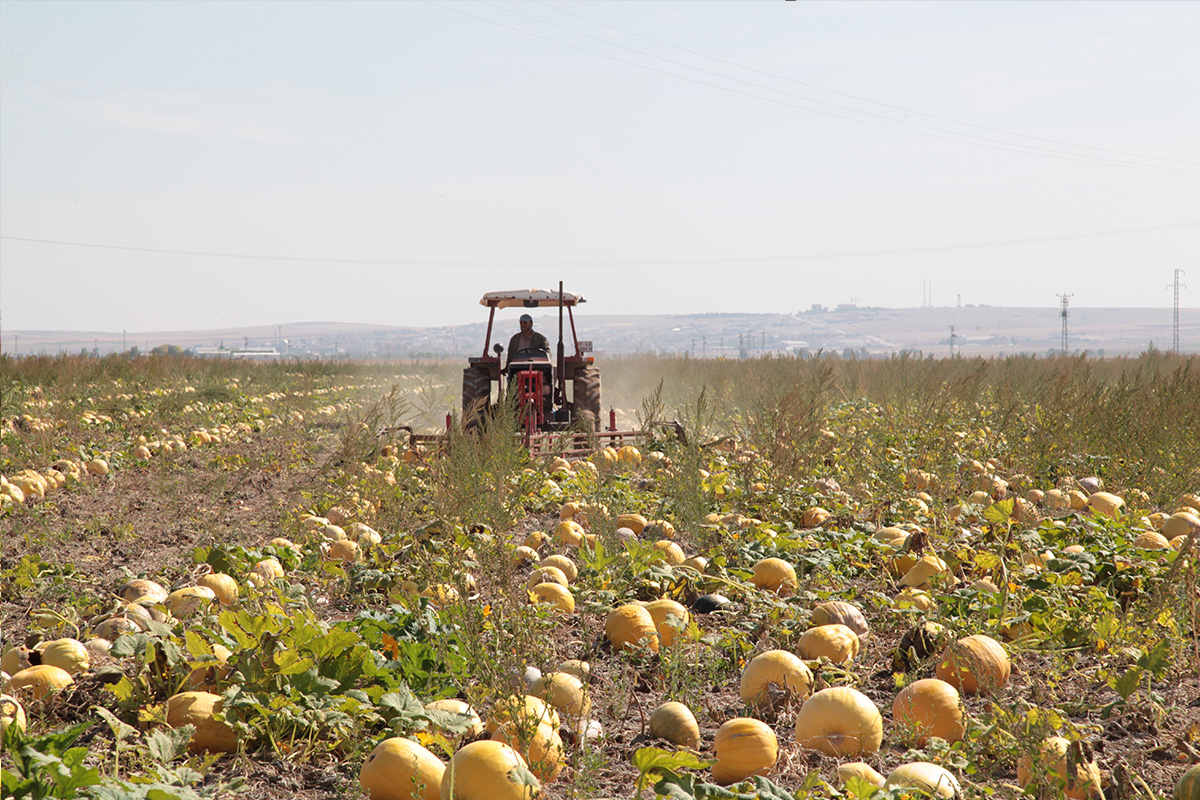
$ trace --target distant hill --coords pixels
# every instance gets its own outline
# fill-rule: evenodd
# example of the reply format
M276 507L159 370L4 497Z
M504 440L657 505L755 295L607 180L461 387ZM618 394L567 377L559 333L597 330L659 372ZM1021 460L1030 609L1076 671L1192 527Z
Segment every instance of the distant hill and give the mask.
M580 312L576 320L580 338L592 341L597 354L617 355L647 353L701 357L754 357L767 353L801 354L820 351L877 356L907 351L934 356L950 355L952 327L954 353L988 356L1055 353L1061 346L1062 322L1058 308L967 306L959 307L885 308L847 307L826 311L812 310L795 314L592 315ZM486 323L422 328L335 322L294 322L277 325L195 331L111 332L75 331L10 331L19 339L18 354L97 351L102 354L137 347L141 352L163 344L210 351L271 350L295 357L463 357L482 353ZM1136 354L1152 345L1164 351L1172 347L1173 317L1171 308L1071 308L1068 320L1068 350L1103 355ZM1180 309L1179 334L1181 352L1200 352L1200 308ZM557 318L551 313L535 315L535 327L554 340L557 334ZM513 325L493 333L493 343L507 344Z

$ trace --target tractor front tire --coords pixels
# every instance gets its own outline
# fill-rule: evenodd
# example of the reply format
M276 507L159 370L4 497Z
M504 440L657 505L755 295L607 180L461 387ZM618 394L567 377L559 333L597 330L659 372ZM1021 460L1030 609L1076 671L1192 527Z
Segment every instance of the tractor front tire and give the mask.
M600 372L597 368L589 366L577 369L574 374L574 399L573 404L576 419L583 421L585 425L590 423L597 433L601 430L602 405L601 400L601 379Z
M465 431L475 431L481 426L483 417L488 411L491 399L491 378L488 370L472 367L463 370L462 394L462 417Z

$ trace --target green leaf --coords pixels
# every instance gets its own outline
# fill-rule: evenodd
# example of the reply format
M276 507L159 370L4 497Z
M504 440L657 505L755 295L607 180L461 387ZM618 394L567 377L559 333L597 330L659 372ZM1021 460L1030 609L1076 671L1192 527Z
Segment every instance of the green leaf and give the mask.
M301 674L309 670L313 665L313 660L307 656L303 656L293 650L284 650L275 653L274 660L280 674L285 676Z
M639 770L638 789L639 793L653 781L657 780L661 771L676 771L682 769L706 769L716 761L702 759L695 751L685 750L673 751L655 747L643 747L636 750L632 758L633 765Z
M997 501L984 510L983 515L985 520L993 524L1005 524L1011 521L1014 507L1014 500L1011 498L1003 500Z
M184 753L196 727L189 724L168 730L157 729L146 735L145 742L147 751L158 763L165 766L169 764Z
M1132 667L1116 680L1113 688L1124 700L1128 701L1130 697L1137 688L1142 676L1142 671L1140 667Z
M109 710L100 706L93 706L92 709L106 721L113 733L114 737L117 741L121 741L136 733L137 729L125 723L119 719Z

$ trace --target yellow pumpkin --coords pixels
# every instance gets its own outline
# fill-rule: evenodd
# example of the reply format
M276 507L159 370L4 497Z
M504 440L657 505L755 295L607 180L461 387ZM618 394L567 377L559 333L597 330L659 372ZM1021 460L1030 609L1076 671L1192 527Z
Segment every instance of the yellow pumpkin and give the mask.
M59 667L74 676L89 669L90 665L90 653L84 645L76 639L68 638L62 638L49 643L41 652L41 663Z
M528 769L523 757L510 746L502 742L487 740L480 740L468 744L456 751L443 773L440 791L440 800L532 800L541 794L541 785L531 774L527 783L516 775L517 768Z
M165 710L167 724L174 729L190 724L195 728L188 746L190 751L231 752L237 748L237 733L225 722L214 717L223 709L223 697L212 693L199 691L186 691L174 695L167 700Z
M17 692L27 692L35 700L41 700L62 690L73 683L72 676L65 670L56 666L41 664L25 668L12 675L9 684L10 688Z
M654 543L653 547L656 557L661 559L672 565L680 565L687 559L681 547L676 543L667 539L662 539Z
M802 657L810 660L824 658L836 664L843 664L852 661L858 653L860 643L857 634L844 624L828 624L811 628L801 635L796 646L797 651Z
M883 736L882 715L873 702L859 691L849 687L837 686L818 691L804 703L797 714L795 722L795 736L797 744L803 749L816 750L833 757L868 755L879 750Z
M543 783L551 783L556 779L565 764L565 748L556 728L545 724L531 725L523 725L517 722L508 722L499 726L491 735L492 740L509 745L524 759L530 771Z
M700 739L699 727L695 716L687 706L679 702L666 702L659 706L651 715L649 722L649 731L651 736L664 739L677 745L693 748L698 747Z
M915 742L915 747L924 747L932 736L951 742L963 740L965 733L961 700L956 688L945 681L935 678L916 680L902 689L895 698L892 711L894 720L905 734L905 741Z
M366 759L360 771L360 786L370 800L439 800L445 766L437 756L417 742L402 737L391 737L380 742Z
M807 508L802 514L801 519L801 527L807 529L816 528L823 524L831 516L830 512L823 508L818 506Z
M744 668L740 680L739 698L746 704L753 705L761 703L768 697L770 689L773 686L794 698L804 697L810 692L813 684L813 676L811 671L798 656L786 650L776 649L757 654Z
M552 672L544 675L532 684L530 688L531 694L544 700L551 706L560 712L577 716L586 715L590 709L590 698L583 682L578 676L564 672Z
M954 577L945 561L932 554L926 554L916 561L913 565L902 577L899 582L899 586L923 590L930 590L934 583L949 583L954 581Z
M646 603L645 608L650 614L655 626L662 648L671 646L680 630L686 628L689 618L687 609L679 602L667 598L663 598Z
M751 582L755 587L776 593L781 596L788 596L794 593L799 585L794 567L784 559L769 557L761 560L754 565Z
M490 734L505 722L514 721L525 726L545 724L557 728L562 724L557 711L542 699L531 695L514 695L502 699L494 705L487 720L486 732Z
M965 637L947 646L935 669L935 676L967 694L988 693L1005 685L1009 679L1011 667L1006 651L998 641L986 635L978 634Z
M659 651L659 637L651 614L645 607L631 603L614 609L607 617L605 625L605 632L614 649L618 651L634 646L644 647L655 653Z
M237 580L227 574L213 572L200 577L196 582L197 586L207 587L213 591L221 605L231 605L237 602L239 591Z
M582 544L585 540L585 531L581 525L572 519L567 519L560 522L555 529L555 538L557 543L561 545L578 546Z
M1087 500L1087 506L1094 515L1115 519L1120 516L1125 505L1124 499L1117 495L1102 491L1091 494Z
M556 566L540 566L533 570L526 584L527 588L532 589L542 583L555 583L565 587L569 582L564 572Z
M910 762L899 766L888 775L882 787L885 791L893 789L908 788L915 788L928 795L948 800L961 796L961 788L955 776L940 765L929 762Z
M885 782L885 777L868 764L864 762L851 762L838 765L837 770L839 781L844 786L852 777L856 777L876 787L882 787Z
M578 577L578 568L574 561L565 555L551 555L544 559L539 563L539 567L554 567L561 571L566 578L568 582L573 581Z
M1052 797L1062 791L1069 800L1099 800L1103 795L1099 769L1083 742L1075 744L1062 737L1054 736L1048 738L1040 745L1036 761L1028 754L1022 756L1018 762L1017 776L1019 785L1024 788L1033 783L1050 787ZM1068 752L1074 746L1076 750L1071 759L1075 764L1074 775L1068 775Z
M25 712L21 704L15 697L5 694L0 694L0 741L2 741L7 729L11 726L23 733L26 729L27 721Z
M643 515L635 513L624 513L618 515L616 519L616 528L627 528L633 532L636 536L640 536L649 524L648 521Z
M774 732L768 725L758 720L744 717L729 720L722 724L715 735L714 750L717 762L712 768L712 777L716 783L726 785L740 781L752 775L766 775L776 763L778 756L778 741Z
M532 593L538 603L550 604L563 613L570 614L575 611L575 600L569 589L565 586L555 583L541 583L532 588Z

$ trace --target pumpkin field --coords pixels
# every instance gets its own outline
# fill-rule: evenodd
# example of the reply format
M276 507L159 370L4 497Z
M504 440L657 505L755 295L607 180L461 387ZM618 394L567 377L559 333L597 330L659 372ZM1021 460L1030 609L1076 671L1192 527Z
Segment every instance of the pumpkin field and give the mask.
M440 798L902 799L924 797L1200 800L1200 359L1150 351L1133 358L767 358L733 361L641 356L604 361L604 408L615 407L620 428L646 433L572 461L525 450L512 411L500 407L476 433L451 427L438 445L412 447L403 425L434 434L458 417L461 363L301 361L260 364L183 357L0 357L0 605L3 798Z

